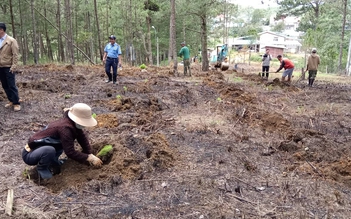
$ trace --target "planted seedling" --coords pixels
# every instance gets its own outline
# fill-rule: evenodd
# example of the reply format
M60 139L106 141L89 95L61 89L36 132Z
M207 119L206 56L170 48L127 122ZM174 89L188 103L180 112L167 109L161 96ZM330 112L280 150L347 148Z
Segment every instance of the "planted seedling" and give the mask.
M216 100L219 102L222 102L222 100L219 96Z
M141 64L143 65L140 65L140 69L143 69L141 70L146 69L146 65L145 64Z
M102 157L108 155L109 153L110 152L111 152L113 148L112 145L105 145L98 153L96 156L98 157Z
M105 145L97 154L96 156L99 157L104 164L108 164L111 160L113 153L112 155L113 147L112 145Z
M26 167L23 172L23 177L26 178L30 179L30 175L28 170Z
M116 95L117 100L118 99L122 99L122 96L120 95Z
M242 82L244 80L240 77L234 77L233 80L233 82L238 83L238 82Z
M69 94L67 94L63 97L66 99L72 98L71 97L71 95Z
M97 115L95 114L97 113L93 113L92 116L94 119L95 119Z

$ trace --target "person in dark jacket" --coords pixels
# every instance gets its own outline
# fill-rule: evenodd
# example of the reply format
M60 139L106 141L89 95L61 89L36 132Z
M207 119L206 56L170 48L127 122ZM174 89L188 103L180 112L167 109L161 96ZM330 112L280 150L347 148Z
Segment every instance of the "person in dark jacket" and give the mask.
M38 179L50 179L55 174L60 173L60 167L62 163L59 159L59 156L64 152L68 157L81 163L89 162L91 165L99 167L103 164L99 158L92 154L92 150L87 135L83 129L86 127L96 126L97 122L92 116L91 108L87 105L83 103L77 103L65 111L63 118L49 124L42 130L36 133L31 137L29 139L27 144L22 152L22 157L24 162L29 165L36 166L37 171L39 174ZM76 151L73 144L76 139L82 148L82 151Z

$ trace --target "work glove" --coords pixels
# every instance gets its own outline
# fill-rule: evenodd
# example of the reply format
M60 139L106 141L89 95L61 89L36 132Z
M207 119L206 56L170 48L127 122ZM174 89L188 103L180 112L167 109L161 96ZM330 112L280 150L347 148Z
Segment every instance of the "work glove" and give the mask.
M103 163L99 158L92 154L89 154L87 160L91 165L98 167L100 167L102 164Z

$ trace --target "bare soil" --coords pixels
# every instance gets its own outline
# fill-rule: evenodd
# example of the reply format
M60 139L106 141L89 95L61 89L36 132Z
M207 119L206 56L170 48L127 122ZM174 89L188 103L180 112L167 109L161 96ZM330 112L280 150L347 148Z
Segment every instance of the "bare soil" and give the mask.
M193 77L173 76L169 67L149 67L146 73L135 67L126 67L118 74L118 85L104 83L105 75L102 66L71 66L43 65L22 67L23 72L16 75L22 103L22 111L18 112L3 107L7 101L4 92L0 90L0 107L2 114L0 121L0 218L103 218L134 219L179 218L183 219L280 218L351 218L351 151L349 142L351 138L350 101L351 91L349 78L343 77L339 80L327 81L317 77L314 88L306 87L307 81L294 79L291 85L279 82L280 74L272 74L267 82L258 76L259 66L242 65L240 70L202 72L197 64L192 66ZM38 185L23 176L32 168L24 164L21 157L21 150L31 135L63 115L63 109L78 102L88 103L96 114L98 126L87 129L95 154L106 144L113 145L113 151L106 157L102 168L93 168L69 159L64 163L61 174L55 176L44 185ZM14 208L12 217L4 215L8 189L14 189Z

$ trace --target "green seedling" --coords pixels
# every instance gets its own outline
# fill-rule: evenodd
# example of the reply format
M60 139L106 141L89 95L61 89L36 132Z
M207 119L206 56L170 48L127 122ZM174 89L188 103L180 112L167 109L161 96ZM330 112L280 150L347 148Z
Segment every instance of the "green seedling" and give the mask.
M216 100L219 102L222 102L222 100L219 96Z
M67 94L63 97L66 99L72 98L71 97L71 95L69 94Z
M141 64L143 65L140 65L140 69L146 69L146 65L145 64Z
M147 83L148 81L148 79L145 79L144 82Z
M270 85L266 87L266 90L271 91L273 90L273 86L271 85Z
M125 86L123 86L124 91L126 92L128 88Z
M112 145L105 145L98 153L96 156L100 157L105 156L110 152L111 152L113 148Z
M25 178L29 178L30 180L30 175L28 170L26 167L23 172L24 179Z
M95 114L97 113L93 113L92 116L94 119L95 119L97 115Z
M302 113L304 111L304 107L302 106L298 106L297 109L297 113Z
M118 99L122 99L122 96L120 95L116 95L117 100Z
M234 77L233 80L233 82L241 82L244 80L240 77Z

